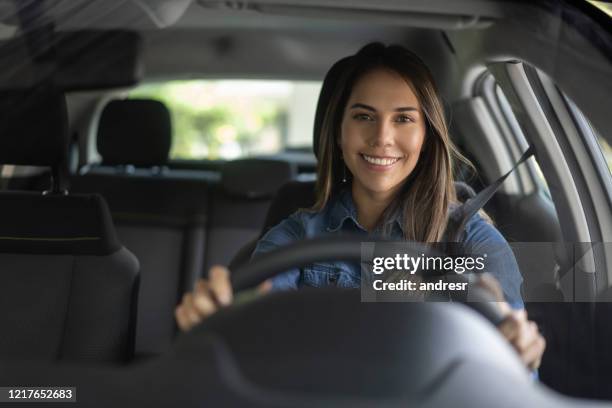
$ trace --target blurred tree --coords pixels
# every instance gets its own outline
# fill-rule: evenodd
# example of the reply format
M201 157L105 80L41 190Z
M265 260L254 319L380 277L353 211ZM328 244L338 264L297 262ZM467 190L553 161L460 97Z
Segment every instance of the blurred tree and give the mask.
M203 159L232 158L263 150L279 150L282 119L287 113L286 101L275 99L258 99L256 103L239 103L233 104L226 101L211 101L212 90L209 81L173 81L164 83L154 83L142 85L130 93L129 98L143 98L159 100L167 106L172 114L173 138L170 157L174 159ZM263 140L271 137L276 140Z

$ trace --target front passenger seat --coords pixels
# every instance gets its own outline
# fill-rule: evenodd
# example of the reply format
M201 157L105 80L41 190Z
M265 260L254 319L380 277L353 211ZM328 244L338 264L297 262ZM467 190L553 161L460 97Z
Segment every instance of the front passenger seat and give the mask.
M0 93L0 108L3 114L0 124L0 164L47 166L52 168L53 186L49 192L32 192L8 191L0 192L0 328L0 359L57 360L120 362L131 357L134 338L136 296L138 283L138 261L117 239L108 208L103 198L93 194L69 194L62 189L69 140L66 104L63 95L54 91L14 91Z

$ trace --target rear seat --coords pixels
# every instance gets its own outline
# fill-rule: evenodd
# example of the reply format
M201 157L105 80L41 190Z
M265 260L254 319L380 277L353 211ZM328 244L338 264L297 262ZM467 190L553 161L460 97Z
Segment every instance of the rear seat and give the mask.
M175 335L174 308L184 292L191 289L195 280L215 264L227 264L241 247L259 235L271 201L280 186L295 178L298 166L283 160L265 159L242 159L224 163L220 172L168 169L167 164L172 134L169 111L162 103L150 100L120 100L110 102L104 109L99 123L97 145L102 161L101 165L86 166L71 182L73 191L98 192L107 199L120 239L140 260L141 274L136 335L136 353L140 355L157 354L167 349Z
M193 177L187 177L184 171L179 178L165 167L170 149L171 137L170 115L163 104L149 100L124 100L110 102L104 110L100 119L97 146L102 158L102 165L87 168L71 180L72 191L97 192L107 199L121 241L138 257L141 267L141 278L136 335L136 353L142 355L164 352L171 343L176 331L173 312L175 306L184 291L190 289L203 269L203 250L205 246L205 236L209 183L218 180L218 176L204 172L191 173Z

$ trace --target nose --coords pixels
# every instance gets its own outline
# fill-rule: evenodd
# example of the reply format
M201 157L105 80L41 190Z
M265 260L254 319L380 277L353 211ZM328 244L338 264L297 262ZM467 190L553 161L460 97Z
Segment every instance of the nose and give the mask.
M394 136L392 124L387 121L382 120L377 123L375 128L370 136L369 145L373 147L379 147L392 146L394 142Z

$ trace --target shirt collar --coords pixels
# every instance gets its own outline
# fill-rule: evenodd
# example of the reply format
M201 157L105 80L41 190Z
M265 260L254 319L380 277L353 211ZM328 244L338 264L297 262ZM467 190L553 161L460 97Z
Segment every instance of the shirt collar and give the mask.
M327 232L334 232L344 228L347 222L351 223L359 229L363 231L367 231L359 223L357 220L357 216L356 207L353 200L351 190L347 187L338 192L335 198L333 198L329 205L329 220L327 228ZM393 215L387 222L387 224L391 223L395 224L392 228L392 235L399 234L403 237L403 228L401 211L396 211Z

